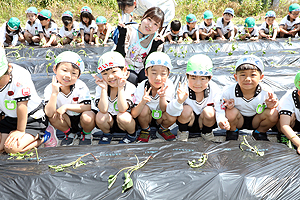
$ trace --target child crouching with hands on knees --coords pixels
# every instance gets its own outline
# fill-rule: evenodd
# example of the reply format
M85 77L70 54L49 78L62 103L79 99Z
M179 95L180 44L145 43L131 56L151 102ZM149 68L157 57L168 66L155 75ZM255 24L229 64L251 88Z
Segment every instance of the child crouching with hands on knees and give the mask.
M226 130L226 141L231 140L237 140L238 138L240 129L246 129L253 130L252 134L255 139L269 141L266 132L276 124L278 120L278 112L276 108L278 104L278 100L275 94L262 87L259 83L264 78L264 66L262 60L256 56L252 55L248 55L240 57L236 64L236 72L234 77L237 83L225 88L218 104L216 107L216 114L219 127Z
M0 151L3 150L8 153L14 153L27 151L35 147L37 147L44 142L47 143L53 135L45 135L45 130L48 124L48 121L43 110L43 106L42 101L37 94L29 72L22 67L11 63L8 63L6 58L4 49L0 47L0 97L1 101L0 106L1 113L0 128Z
M46 104L45 108L45 112L48 117L50 122L55 128L60 130L65 134L65 138L61 141L61 146L73 145L74 141L77 137L77 132L81 132L81 137L78 145L91 145L91 132L95 126L95 114L91 109L91 98L89 90L85 83L79 79L80 75L84 70L84 63L78 54L70 51L66 51L56 56L55 63L53 70L56 76L53 76L52 82L44 89L44 95Z
M156 120L156 123L160 125L158 132L165 140L174 140L176 136L172 134L168 128L176 122L176 117L169 115L166 111L168 103L174 98L175 89L172 81L168 79L169 74L172 69L171 61L168 55L162 52L154 52L150 54L146 61L145 68L145 74L148 78L139 84L135 93L136 103L135 101L136 107L133 108L131 113L134 118L138 117L137 118L142 129L140 134L137 140L143 142L148 142L150 137L150 128L149 126L152 120Z
M191 57L188 61L187 65L186 72L188 83L188 87L182 88L180 83L177 92L177 99L175 99L169 104L167 108L167 112L173 116L178 116L177 120L177 124L179 129L177 135L178 140L183 141L187 141L189 136L189 132L197 133L201 132L201 137L206 140L211 141L215 141L214 135L212 131L213 128L217 128L214 105L215 107L218 94L219 90L220 91L217 85L210 81L212 77L212 71L213 65L211 60L207 55L198 54Z
M134 94L136 87L131 83L127 81L129 74L125 65L125 59L120 53L116 52L107 52L101 56L98 62L98 73L101 73L102 79L95 75L96 83L97 84L95 101L96 105L99 110L96 116L96 125L102 130L104 134L100 139L99 144L109 144L112 138L112 133L117 132L126 132L125 137L118 143L133 143L136 139L136 123L130 113L131 108L134 104Z

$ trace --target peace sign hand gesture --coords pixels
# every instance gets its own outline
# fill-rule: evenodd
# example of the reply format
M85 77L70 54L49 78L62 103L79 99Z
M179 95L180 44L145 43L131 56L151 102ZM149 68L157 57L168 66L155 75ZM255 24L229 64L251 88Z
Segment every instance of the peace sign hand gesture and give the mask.
M98 86L100 86L103 90L107 90L108 85L107 85L106 81L105 81L97 76L96 74L92 74L93 78L94 76L95 82Z
M147 88L144 89L144 94L142 100L145 104L151 101L151 99L150 95L149 95L152 88L150 87L147 92Z
M265 101L268 109L269 108L271 109L277 107L278 103L278 99L275 97L273 93L269 92L268 93L268 97Z
M160 97L161 98L165 97L166 90L168 87L169 86L164 87L166 86L162 86L157 92L157 93Z
M118 81L117 79L118 83L118 88L123 88L126 83L127 80L130 74L130 73L131 72L128 71L120 73L119 77L118 75Z
M185 89L186 87L186 82L183 87L180 81L179 83L179 86L177 92L178 100L177 98L178 103L182 104L188 97L188 94Z
M224 102L224 107L225 105L227 109L231 109L234 108L234 99L229 99L229 100L224 98L223 100Z
M164 28L158 33L157 37L153 40L157 41L160 40L163 42L165 41L165 35L163 35L165 28Z
M59 88L63 85L60 84L56 78L57 77L53 75L52 80L52 93L57 94L59 93Z

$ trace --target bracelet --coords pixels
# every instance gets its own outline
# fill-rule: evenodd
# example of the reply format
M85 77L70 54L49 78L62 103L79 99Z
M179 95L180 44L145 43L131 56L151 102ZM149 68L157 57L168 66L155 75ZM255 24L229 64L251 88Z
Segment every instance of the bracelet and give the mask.
M296 135L293 136L289 139L291 140L296 137L299 137Z

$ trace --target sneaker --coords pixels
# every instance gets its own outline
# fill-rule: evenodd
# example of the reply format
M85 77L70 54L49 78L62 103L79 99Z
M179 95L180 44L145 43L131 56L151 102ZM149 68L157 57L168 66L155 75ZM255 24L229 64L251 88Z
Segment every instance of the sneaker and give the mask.
M255 130L252 132L252 136L256 139L254 140L269 141L268 137L267 139L267 134L262 132L257 132L259 131Z
M189 137L189 131L182 131L182 132L178 130L177 131L177 138L180 142L181 141L187 142Z
M53 126L49 124L45 132L45 134L49 134L50 138L44 143L44 147L56 147L58 143L58 139L56 135L56 130Z
M158 132L165 140L169 141L173 141L175 139L175 135L171 133L169 129L164 129L160 128L159 127Z
M98 145L99 144L110 144L111 141L113 136L111 135L113 134L108 133L104 133L100 138Z
M61 141L61 146L69 146L74 145L75 138L76 140L77 138L77 134L71 133L69 135L65 134L65 138Z
M227 129L226 134L226 141L233 140L238 140L239 135L239 131L228 131Z
M148 129L142 129L140 132L140 134L138 138L136 139L141 142L148 143L150 136L150 128Z
M133 135L131 135L127 133L126 134L122 140L118 142L121 143L126 143L126 144L135 142L136 138L135 134Z
M201 132L201 136L204 140L209 141L215 141L215 138L213 132L209 132L211 133L204 133L206 134L202 133Z
M79 140L79 145L91 145L92 141L91 135L93 134L84 134L82 131L81 133L81 138Z

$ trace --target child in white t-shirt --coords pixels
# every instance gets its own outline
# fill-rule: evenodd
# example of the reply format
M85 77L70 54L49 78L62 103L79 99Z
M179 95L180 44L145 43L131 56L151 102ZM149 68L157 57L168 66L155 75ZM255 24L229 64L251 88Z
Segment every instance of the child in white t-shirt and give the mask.
M189 39L187 38L191 38L194 42L194 43L198 43L200 42L199 35L199 28L197 24L197 19L195 15L194 14L190 14L186 16L186 23L187 23L183 28L183 37Z
M85 42L89 44L94 45L95 40L94 35L95 34L97 33L97 26L95 21L95 17L92 15L92 11L90 7L84 6L81 10L79 28L80 26L80 31L81 43L78 44L80 45L84 45L84 41Z
M71 44L74 46L78 40L79 31L80 31L79 27L79 23L73 20L73 14L69 11L67 11L62 14L62 21L64 25L63 26L60 30L58 34L58 36L60 39L59 43L58 41L58 46L61 46L67 44Z
M169 40L170 44L181 43L182 43L183 39L183 32L181 26L181 24L179 20L173 20L167 27L165 32L166 32L165 36L168 42Z
M236 28L231 20L233 19L234 15L234 10L231 8L226 8L224 12L223 13L223 17L218 18L216 28L217 26L217 32L218 34L216 39L219 40L227 40L232 41L237 33L237 28Z
M300 11L300 5L296 3L289 5L289 11L288 15L283 18L279 24L280 32L279 36L282 38L295 37L296 33L297 35L297 32L299 37L300 27L300 21L299 17Z
M96 45L100 45L99 39L101 39L104 46L107 46L107 42L110 37L111 40L112 36L112 26L108 23L106 18L104 16L100 16L96 18L97 30L97 37L95 38L98 38L95 42Z
M18 41L23 42L25 42L25 40L21 32L20 21L18 18L14 17L11 18L1 26L0 31L0 47L4 47L4 41L9 47L13 47L16 46Z
M39 43L40 41L39 31L38 29L41 25L39 19L37 19L38 10L34 7L30 7L25 11L26 13L26 17L27 15L28 20L25 26L25 30L24 34L25 40L30 44L28 45L32 45L35 43Z
M201 40L208 40L210 38L215 39L217 34L216 28L216 24L213 20L213 15L211 11L208 10L204 12L203 17L203 21L199 26L199 32Z
M268 11L265 16L265 20L259 28L259 39L263 39L264 38L272 40L276 40L277 35L280 31L278 24L275 20L276 19L276 15L274 11Z
M246 39L246 38L251 40L253 41L258 40L259 33L259 29L258 28L255 24L255 19L251 17L249 17L245 19L245 23L243 29L242 29L240 34L239 37L242 40Z
M57 45L57 41L56 37L58 29L57 30L57 25L51 17L52 17L52 13L48 10L42 10L42 11L38 13L38 18L41 24L38 29L39 30L40 38L40 45L43 47L48 47L55 46Z

